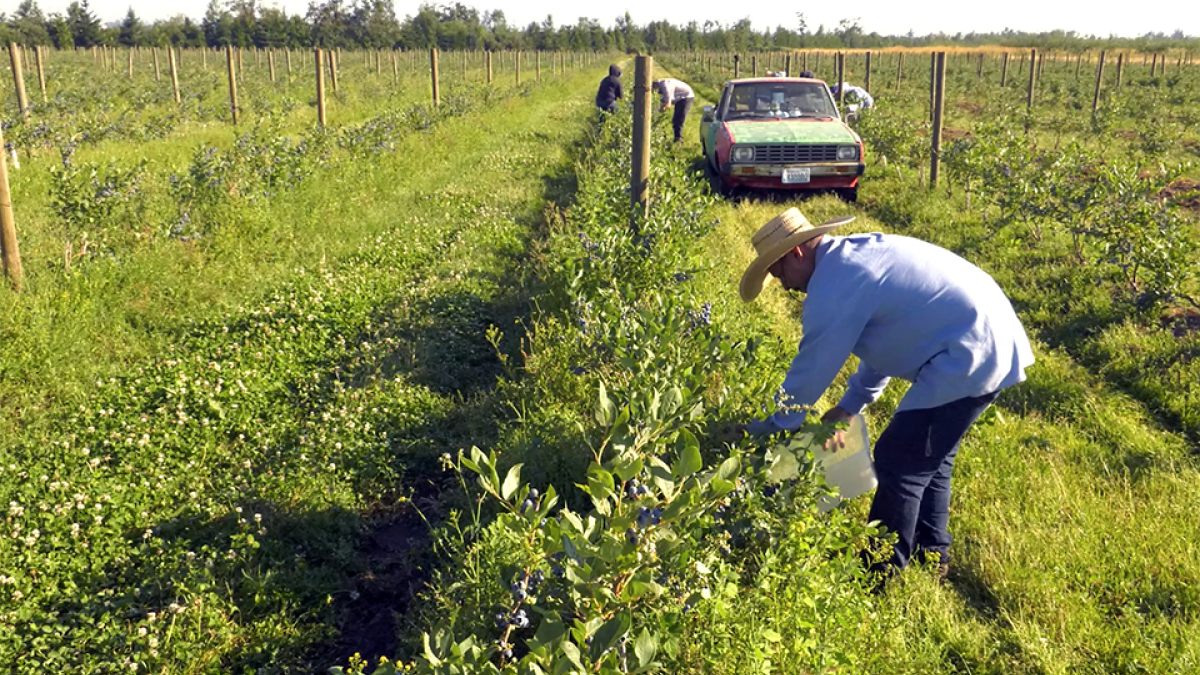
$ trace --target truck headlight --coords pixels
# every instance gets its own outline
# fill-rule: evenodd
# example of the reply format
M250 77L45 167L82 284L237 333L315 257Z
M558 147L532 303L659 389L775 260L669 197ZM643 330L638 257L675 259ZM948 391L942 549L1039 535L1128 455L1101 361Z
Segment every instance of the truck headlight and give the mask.
M857 145L843 145L838 147L837 152L837 160L853 160L858 158L859 149Z
M733 161L738 162L749 162L754 160L754 148L751 146L734 146L731 155Z

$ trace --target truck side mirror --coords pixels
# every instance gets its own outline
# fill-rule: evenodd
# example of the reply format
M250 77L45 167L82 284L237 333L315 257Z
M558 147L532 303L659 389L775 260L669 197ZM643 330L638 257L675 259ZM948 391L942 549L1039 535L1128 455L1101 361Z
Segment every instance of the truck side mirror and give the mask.
M702 109L702 122L713 122L715 118L714 107L710 105L705 105Z

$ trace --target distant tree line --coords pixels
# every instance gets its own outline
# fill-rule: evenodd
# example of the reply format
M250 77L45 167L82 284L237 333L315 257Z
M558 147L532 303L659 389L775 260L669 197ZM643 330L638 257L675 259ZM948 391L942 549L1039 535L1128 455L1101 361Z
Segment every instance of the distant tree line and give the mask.
M22 0L11 16L0 12L0 41L54 46L60 49L98 45L212 47L304 48L314 46L349 48L457 49L616 50L630 52L681 51L759 51L779 49L854 49L896 46L994 45L1074 51L1099 48L1121 48L1155 52L1181 48L1200 51L1200 39L1177 30L1172 34L1154 33L1135 38L1098 38L1069 31L944 34L890 36L864 32L859 19L843 19L836 27L811 29L804 14L797 14L795 25L755 30L748 18L729 24L692 21L680 27L664 20L638 26L627 12L607 28L597 20L581 17L573 24L555 25L552 15L523 27L510 25L502 10L482 11L462 4L422 5L415 15L397 18L393 0L312 0L305 15L291 14L255 0L211 0L200 22L181 15L147 24L130 8L122 20L105 25L90 9L88 0L74 0L63 14L44 14L35 0Z

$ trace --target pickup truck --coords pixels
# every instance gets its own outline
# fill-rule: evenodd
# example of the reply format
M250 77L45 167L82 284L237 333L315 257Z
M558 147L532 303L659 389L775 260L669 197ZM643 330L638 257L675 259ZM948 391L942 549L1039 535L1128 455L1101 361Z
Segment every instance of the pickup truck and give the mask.
M860 137L842 120L833 97L824 81L805 78L768 77L732 80L725 84L718 106L704 106L700 126L700 140L707 163L722 194L729 194L738 189L811 190L833 190L846 201L856 201L859 180L864 171L864 148Z

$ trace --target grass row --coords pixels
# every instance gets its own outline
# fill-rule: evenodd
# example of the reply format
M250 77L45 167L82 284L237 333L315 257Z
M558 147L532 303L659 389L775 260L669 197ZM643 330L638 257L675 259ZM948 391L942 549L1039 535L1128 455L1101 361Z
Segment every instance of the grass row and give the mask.
M591 73L494 103L486 115L470 114L400 140L398 152L375 155L369 171L345 161L246 213L251 223L229 222L227 235L192 247L160 246L132 252L119 264L88 269L22 296L6 295L10 352L5 361L5 398L15 402L0 458L6 536L0 539L0 661L15 672L309 672L334 659L340 631L354 632L364 619L353 611L371 573L358 548L371 523L393 517L442 454L494 432L484 395L500 367L483 333L489 324L508 325L525 310L518 265L568 147L581 132L583 103L563 103L563 88L584 102L595 82Z

